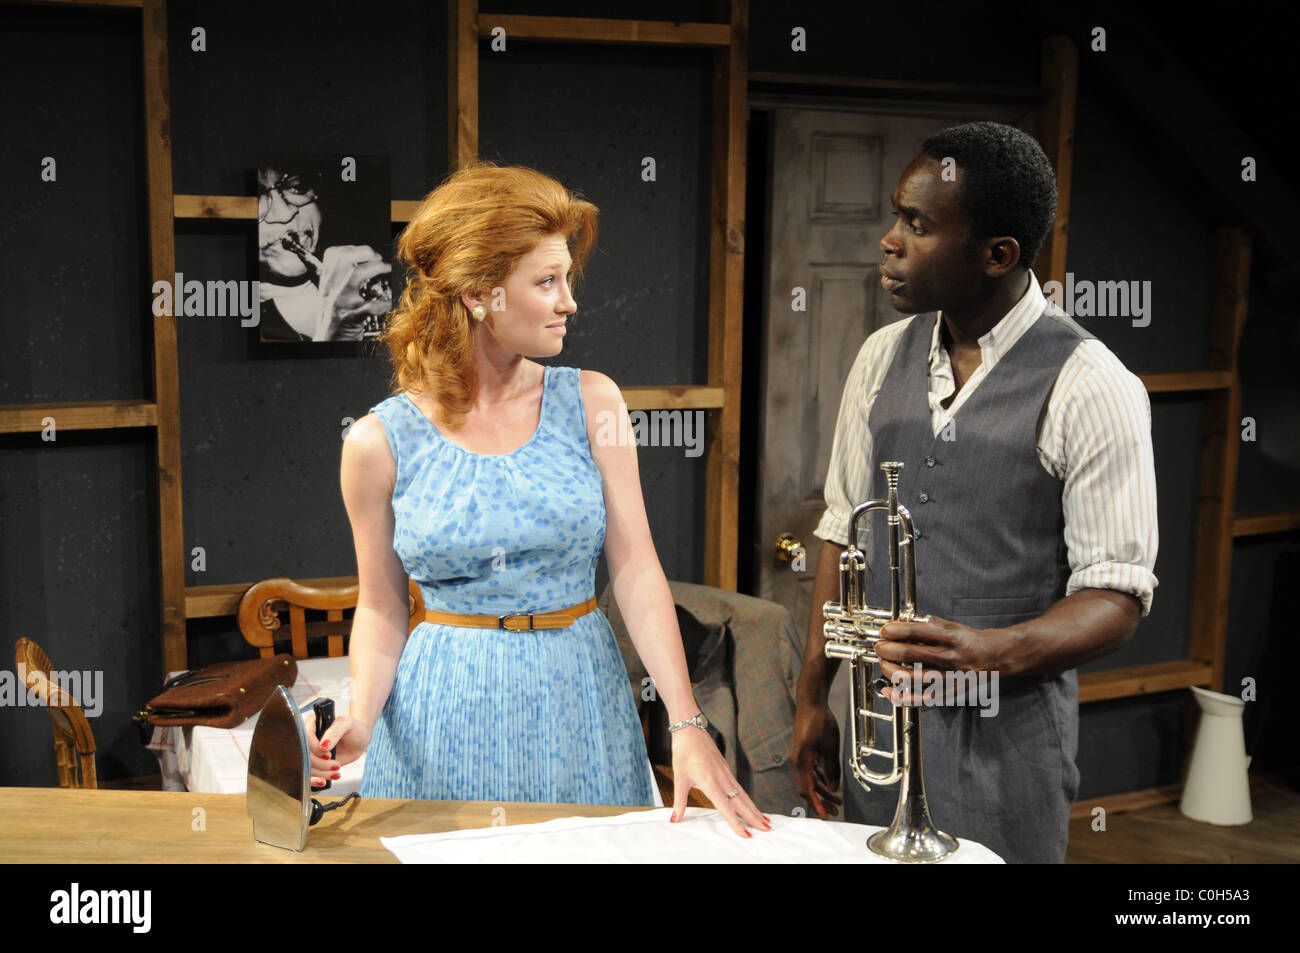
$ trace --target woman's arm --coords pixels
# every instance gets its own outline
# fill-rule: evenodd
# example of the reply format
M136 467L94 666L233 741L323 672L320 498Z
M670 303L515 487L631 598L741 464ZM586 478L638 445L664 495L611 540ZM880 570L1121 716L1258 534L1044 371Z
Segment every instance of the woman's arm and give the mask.
M380 419L371 413L353 424L344 440L340 476L342 493L353 532L359 579L358 602L351 633L349 651L352 686L348 717L337 720L325 737L332 744L338 741L337 758L340 764L356 760L367 746L371 730L391 691L398 663L408 636L409 623L408 578L393 547L394 519L391 502L397 469ZM313 752L313 774L329 771L332 763Z
M605 551L613 590L635 648L666 707L670 723L686 720L701 711L692 691L673 600L650 534L641 488L635 444L620 391L610 378L597 372L582 371L581 384L592 454L602 474L607 521ZM677 789L674 817L679 816L692 783L700 788L738 832L748 836L736 815L757 828L768 827L761 814L742 790L735 799L726 796L740 788L710 737L693 726L673 734L674 772Z
M591 451L603 477L607 521L605 551L614 596L627 623L630 637L666 708L671 724L687 719L701 711L692 692L673 600L650 533L640 482L636 449L619 389L610 378L595 371L582 371L581 378Z

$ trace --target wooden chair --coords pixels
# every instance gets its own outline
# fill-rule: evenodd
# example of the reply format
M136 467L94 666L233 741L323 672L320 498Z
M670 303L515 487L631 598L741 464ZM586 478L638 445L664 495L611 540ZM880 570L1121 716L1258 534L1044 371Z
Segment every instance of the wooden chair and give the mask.
M15 648L15 668L26 688L41 699L53 723L55 751L60 787L98 789L95 761L96 744L89 723L80 704L50 677L53 667L47 654L31 639L19 638Z
M275 641L285 639L280 613L288 609L290 649L295 659L308 658L308 637L327 637L327 657L341 657L344 653L343 638L351 632L352 620L343 618L343 610L356 608L358 596L358 584L334 586L307 586L286 578L273 578L256 583L246 591L240 602L237 615L240 631L247 642L258 648L262 659L276 655ZM423 619L424 607L422 595L417 584L413 581L409 582L410 631ZM307 622L306 610L325 610L327 619Z

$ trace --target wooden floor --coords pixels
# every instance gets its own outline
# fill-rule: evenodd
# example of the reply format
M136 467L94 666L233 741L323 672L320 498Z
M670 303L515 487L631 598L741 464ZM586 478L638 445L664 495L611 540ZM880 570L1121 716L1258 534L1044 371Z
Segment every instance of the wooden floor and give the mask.
M1131 863L1202 864L1300 863L1300 793L1277 780L1251 775L1253 822L1238 827L1225 827L1193 821L1181 813L1176 802L1107 815L1105 831L1094 831L1089 817L1071 821L1066 863L1079 864Z

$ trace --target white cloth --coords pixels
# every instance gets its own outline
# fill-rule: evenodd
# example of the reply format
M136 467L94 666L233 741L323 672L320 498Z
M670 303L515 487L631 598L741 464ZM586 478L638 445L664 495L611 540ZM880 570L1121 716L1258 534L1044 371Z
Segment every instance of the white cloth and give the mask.
M502 825L434 834L381 838L382 844L404 863L890 863L867 849L866 838L880 827L772 815L772 831L754 831L749 839L738 837L716 810L689 808L683 821L670 824L671 809L640 811L604 818L569 817L535 824L505 826L510 805L503 805ZM959 840L960 847L943 864L994 864L1003 862L996 854L976 842Z
M1149 610L1157 580L1153 572L1158 545L1155 474L1149 399L1144 386L1099 339L1083 340L1062 365L1037 440L1038 462L1063 484L1064 533L1071 573L1066 596L1088 587L1128 592L1141 600L1144 616ZM826 510L814 532L820 538L846 546L848 523L855 506L871 497L871 475L876 471L868 418L908 322L902 319L873 333L861 347L844 387L825 486ZM954 394L955 382L948 352L940 342L941 313L934 325L929 356L930 378L929 400L933 432L937 437L1001 359L1049 305L1032 271L1026 293L988 333L979 338L982 362L945 409L942 402Z
M164 790L184 790L207 793L240 794L246 792L248 755L258 716L254 716L231 730L199 726L188 728L155 728L149 746L159 758ZM319 698L333 698L337 717L349 710L351 681L349 657L299 660L297 678L290 692L296 707L303 709ZM322 796L330 799L360 791L365 762L363 754L357 761L341 766L340 776ZM647 760L655 806L663 806L651 766Z

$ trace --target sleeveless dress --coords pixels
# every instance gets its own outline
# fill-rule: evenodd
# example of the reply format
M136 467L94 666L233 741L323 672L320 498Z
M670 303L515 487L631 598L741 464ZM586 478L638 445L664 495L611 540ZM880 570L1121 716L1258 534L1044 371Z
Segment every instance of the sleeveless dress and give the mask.
M563 630L509 631L420 623L411 634L400 659L391 694L375 726L366 756L361 795L373 797L638 805L654 804L647 754L624 661L605 615L597 608ZM539 427L527 443L509 454L476 454L448 441L404 393L391 397L372 408L382 422L396 463L394 548L410 577L419 584L428 610L490 615L555 611L593 597L595 567L606 536L602 478L591 454L577 368L545 367Z

